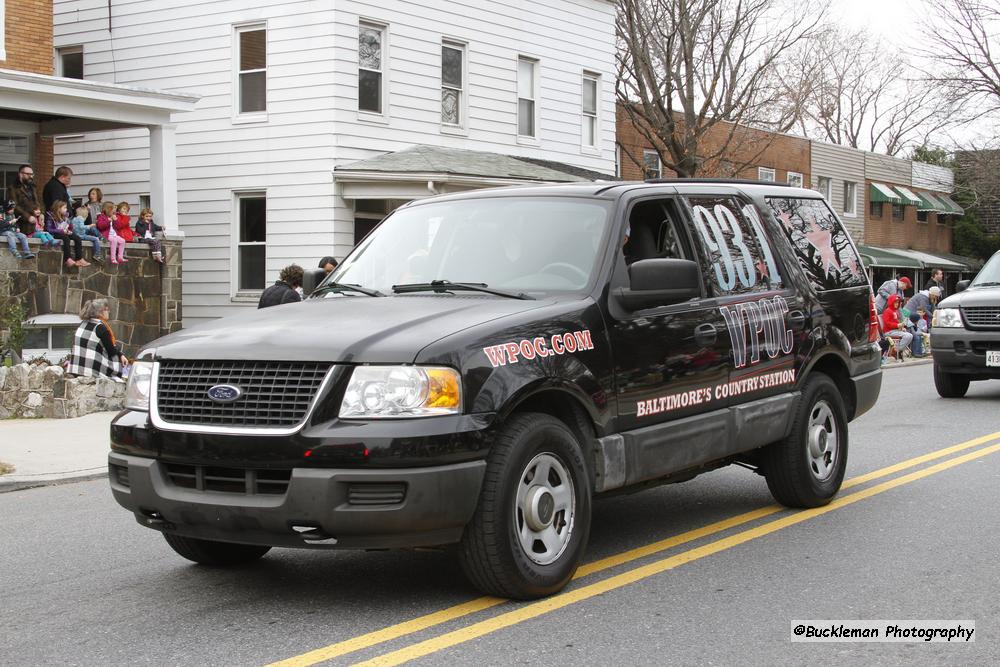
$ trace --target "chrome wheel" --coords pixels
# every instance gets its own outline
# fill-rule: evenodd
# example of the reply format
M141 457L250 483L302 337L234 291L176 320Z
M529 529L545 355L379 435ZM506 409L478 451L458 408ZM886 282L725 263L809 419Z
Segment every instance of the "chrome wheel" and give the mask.
M833 474L837 467L838 461L838 438L837 421L829 404L823 399L814 404L809 416L807 435L808 441L807 445L810 462L810 469L814 477L820 481L825 481Z
M569 544L573 530L576 505L575 491L571 475L561 460L551 453L540 453L531 460L521 474L515 499L514 525L522 550L529 559L539 565L548 565L557 560Z

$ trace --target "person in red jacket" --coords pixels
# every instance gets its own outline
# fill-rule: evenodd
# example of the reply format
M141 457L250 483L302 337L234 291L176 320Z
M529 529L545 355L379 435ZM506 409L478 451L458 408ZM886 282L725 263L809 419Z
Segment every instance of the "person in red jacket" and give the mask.
M125 240L116 232L115 215L115 206L111 201L102 203L101 213L97 215L96 223L96 227L103 237L109 241L109 248L110 260L112 264L127 263L125 256Z
M116 233L123 238L127 244L135 241L133 231L130 225L131 220L129 212L131 208L127 202L122 202L117 205L114 226Z
M907 329L901 318L901 299L897 294L892 294L888 297L886 307L881 316L882 327L885 337L896 339L897 358L902 359L902 351L912 348L913 336Z

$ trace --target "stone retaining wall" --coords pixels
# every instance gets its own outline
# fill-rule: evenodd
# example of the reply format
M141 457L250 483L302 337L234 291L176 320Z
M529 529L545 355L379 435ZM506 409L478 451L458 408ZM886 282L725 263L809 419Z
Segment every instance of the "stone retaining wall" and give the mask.
M10 367L0 367L0 418L74 418L95 412L119 410L123 407L126 383L103 377L67 377L61 366L23 363Z

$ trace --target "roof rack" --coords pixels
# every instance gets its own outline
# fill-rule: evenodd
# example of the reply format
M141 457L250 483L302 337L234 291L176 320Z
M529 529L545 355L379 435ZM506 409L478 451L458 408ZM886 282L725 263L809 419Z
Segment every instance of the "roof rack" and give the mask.
M774 181L765 181L749 179L706 178L696 178L667 178L647 179L643 182L649 184L665 184L688 183L713 183L728 184L751 185L762 185L786 187L792 187L788 184Z

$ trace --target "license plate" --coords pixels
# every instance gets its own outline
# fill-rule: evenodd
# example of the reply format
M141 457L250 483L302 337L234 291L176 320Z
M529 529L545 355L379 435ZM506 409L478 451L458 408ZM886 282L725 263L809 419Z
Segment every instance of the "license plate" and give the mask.
M986 351L986 366L993 367L1000 367L1000 351Z

